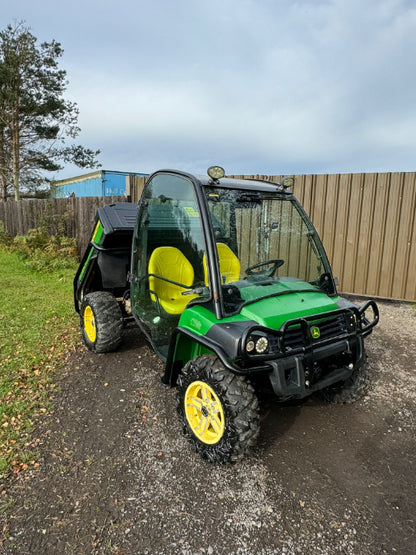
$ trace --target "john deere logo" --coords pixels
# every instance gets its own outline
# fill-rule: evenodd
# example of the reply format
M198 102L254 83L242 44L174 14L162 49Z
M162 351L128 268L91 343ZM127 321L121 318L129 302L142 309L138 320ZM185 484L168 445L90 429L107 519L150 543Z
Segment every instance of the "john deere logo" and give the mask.
M318 339L320 336L320 329L316 326L315 326L311 328L311 334L313 339Z

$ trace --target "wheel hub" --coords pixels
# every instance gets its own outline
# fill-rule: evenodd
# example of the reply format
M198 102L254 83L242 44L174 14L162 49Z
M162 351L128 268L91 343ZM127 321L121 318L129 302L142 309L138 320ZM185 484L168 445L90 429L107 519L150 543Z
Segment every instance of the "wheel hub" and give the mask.
M90 306L85 307L84 316L84 328L87 336L89 340L93 343L95 342L96 338L96 328L94 315L92 310Z
M212 387L204 381L195 381L190 384L187 389L184 397L185 413L187 421L194 435L202 442L208 444L214 444L218 443L224 434L225 426L225 421L223 407L220 399Z

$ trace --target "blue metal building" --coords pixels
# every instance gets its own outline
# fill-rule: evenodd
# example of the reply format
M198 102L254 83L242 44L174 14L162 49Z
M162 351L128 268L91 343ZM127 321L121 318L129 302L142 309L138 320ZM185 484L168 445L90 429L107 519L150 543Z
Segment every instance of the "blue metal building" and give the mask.
M128 176L148 177L149 174L141 173L135 173L105 170L100 170L94 172L67 179L52 182L51 187L51 196L54 198L66 198L73 194L77 197L98 196L122 196L126 194L126 182Z

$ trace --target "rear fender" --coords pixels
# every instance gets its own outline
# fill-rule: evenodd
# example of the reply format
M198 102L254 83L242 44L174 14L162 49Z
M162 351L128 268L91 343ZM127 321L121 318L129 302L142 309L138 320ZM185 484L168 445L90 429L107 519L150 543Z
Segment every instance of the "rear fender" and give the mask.
M89 250L87 249L75 275L73 284L74 294L74 303L75 309L79 314L80 307L80 303L84 295L84 291L91 289L90 285L97 282L101 282L101 273L97 261L97 253L92 245ZM93 287L92 290L101 289L103 287Z

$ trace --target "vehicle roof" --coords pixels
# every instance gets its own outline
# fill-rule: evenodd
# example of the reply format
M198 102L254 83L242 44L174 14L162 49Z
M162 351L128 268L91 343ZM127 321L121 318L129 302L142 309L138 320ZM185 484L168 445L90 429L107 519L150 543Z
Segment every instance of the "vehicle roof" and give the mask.
M292 194L292 191L288 189L284 189L280 184L264 180L235 178L229 178L225 177L218 180L214 180L207 175L193 174L179 170L166 169L155 172L156 173L172 173L184 176L191 179L196 184L203 186L209 186L229 188L240 188L252 191L258 191L275 193L277 192L281 193Z

